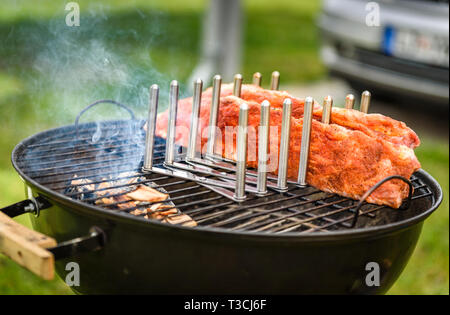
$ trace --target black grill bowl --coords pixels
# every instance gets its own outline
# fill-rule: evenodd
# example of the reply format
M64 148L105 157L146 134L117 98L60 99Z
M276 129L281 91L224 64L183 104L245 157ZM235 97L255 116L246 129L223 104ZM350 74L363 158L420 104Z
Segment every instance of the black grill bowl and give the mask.
M432 192L431 196L414 200L410 208L398 213L397 217L373 226L369 224L350 229L299 235L295 233L276 234L259 232L233 231L223 228L201 227L191 228L144 220L124 213L110 211L71 199L40 184L27 175L17 163L28 146L43 138L73 130L73 125L44 132L27 139L15 148L12 159L14 165L34 196L41 196L53 205L40 213L39 217L31 216L34 229L50 236L61 242L85 235L94 225L105 231L107 238L106 245L100 251L77 254L70 258L56 261L56 270L64 281L68 272L64 269L68 262L76 262L80 265L81 279L80 286L71 288L76 292L86 294L135 294L139 293L170 294L381 294L386 292L398 278L413 252L421 232L423 222L438 206L442 199L442 192L438 183L424 171L420 170L416 175ZM381 286L368 286L365 279L369 272L366 267L369 262L375 262L380 266Z

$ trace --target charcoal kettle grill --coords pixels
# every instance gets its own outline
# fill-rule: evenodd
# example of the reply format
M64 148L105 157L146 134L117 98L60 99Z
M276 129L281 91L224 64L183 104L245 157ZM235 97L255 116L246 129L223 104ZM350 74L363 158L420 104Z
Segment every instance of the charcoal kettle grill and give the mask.
M268 177L267 192L247 190L245 176L242 190L247 198L238 202L226 196L219 186L209 184L222 180L226 188L231 182L222 176L201 175L212 182L205 182L148 171L148 136L143 129L144 121L136 119L130 110L133 119L125 120L79 123L41 132L22 141L12 152L12 164L25 183L27 199L3 209L0 215L0 249L17 262L46 279L53 278L53 266L63 280L67 274L66 265L70 262L77 262L81 271L80 286L72 287L75 292L89 294L107 293L198 294L381 294L386 292L400 275L413 252L425 220L442 202L442 192L438 183L424 170L420 170L407 180L412 188L402 210L356 201L290 181L284 182L281 190L270 190L270 183L275 184L275 179ZM169 224L130 213L140 207L117 208L117 204L99 205L99 190L111 196L122 193L115 190L132 188L136 181L105 188L99 186L111 178L139 178L139 184L151 184L164 189L177 209L189 215L196 223L195 227L178 224ZM150 167L175 171L166 164L166 139L153 137ZM368 285L366 265L372 262L378 263L381 277L379 286ZM22 227L8 219L29 212L34 231ZM90 187L79 183L75 190L72 181L75 176L90 180ZM215 169L238 181L236 169Z

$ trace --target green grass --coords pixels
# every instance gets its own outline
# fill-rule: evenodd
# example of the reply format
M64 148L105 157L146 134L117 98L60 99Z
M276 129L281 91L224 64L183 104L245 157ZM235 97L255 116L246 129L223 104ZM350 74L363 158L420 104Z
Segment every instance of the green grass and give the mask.
M81 27L69 30L64 24L64 6L67 1L42 0L37 2L24 0L3 0L0 9L0 111L2 120L0 129L0 208L24 199L24 185L10 165L10 155L14 145L26 137L44 129L71 123L78 112L89 103L100 98L112 98L130 105L142 116L146 108L148 85L155 82L165 86L175 77L184 83L197 62L202 18L207 0L173 0L95 1L79 0L81 11ZM243 65L244 78L248 79L254 71L262 72L267 85L267 78L275 68L282 73L282 82L298 83L323 78L325 70L318 57L318 36L314 24L320 1L259 0L243 1L245 9L245 22ZM449 294L448 275L448 212L449 168L448 143L425 138L417 154L424 168L442 184L445 196L443 204L426 223L418 246L408 266L390 293L395 294ZM0 255L0 294L66 294L71 292L60 279L49 282L43 281ZM107 112L110 117L117 117L123 113L102 106L88 114L83 120L96 119ZM18 219L25 224L29 224L28 217ZM161 97L166 97L164 88Z

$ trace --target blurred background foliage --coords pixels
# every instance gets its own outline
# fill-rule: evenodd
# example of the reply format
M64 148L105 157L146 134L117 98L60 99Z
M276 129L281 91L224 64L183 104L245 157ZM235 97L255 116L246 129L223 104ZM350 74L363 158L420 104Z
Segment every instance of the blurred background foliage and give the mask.
M78 0L81 10L81 27L70 28L65 25L65 1L44 0L36 1L2 0L0 6L0 111L2 120L0 129L0 208L24 199L23 185L10 163L10 154L15 145L24 138L45 129L72 123L77 113L88 104L100 98L114 99L128 104L141 115L145 112L149 85L155 82L167 87L171 79L178 79L186 86L186 80L198 61L203 17L208 0L169 0L96 1ZM282 73L282 84L296 85L324 79L327 73L318 56L319 38L315 23L321 1L247 0L242 3L245 9L243 66L242 73L248 80L255 71L262 72L266 85L271 72L276 69ZM395 294L449 294L448 275L449 263L448 210L449 156L448 140L421 134L423 145L416 151L422 166L442 184L445 194L444 205L424 224L424 231L417 248L408 266L390 293ZM70 289L59 279L46 283L0 254L0 294L70 294ZM82 119L105 119L121 115L114 110L101 106ZM27 216L17 219L22 223L29 224ZM162 88L162 98L166 97L167 89Z

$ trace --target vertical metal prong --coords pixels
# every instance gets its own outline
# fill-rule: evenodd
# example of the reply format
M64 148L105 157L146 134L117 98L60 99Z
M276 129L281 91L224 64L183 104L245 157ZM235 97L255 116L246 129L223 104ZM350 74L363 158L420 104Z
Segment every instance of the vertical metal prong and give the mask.
M150 87L149 94L149 107L147 123L147 130L145 144L145 150L143 168L144 171L152 171L153 163L154 139L157 115L159 95L159 88L157 84L155 84Z
M208 135L207 150L206 154L209 158L214 156L214 152L216 133L218 113L220 101L221 86L222 80L220 75L216 75L213 79L213 85L212 98L210 110L209 125Z
M234 78L233 93L234 96L238 97L242 96L241 95L242 84L243 78L241 74L236 74Z
M257 72L253 74L253 85L259 86L260 88L262 80L262 76L260 72Z
M165 163L170 165L174 163L175 148L176 126L177 111L179 94L179 86L177 81L173 80L170 85L169 97L168 118L168 125L166 141L165 159Z
M360 111L367 114L369 110L371 98L371 93L367 90L363 92L361 98Z
M261 103L260 124L258 135L258 159L257 182L257 191L259 195L263 195L267 193L267 168L268 150L269 138L270 108L270 104L266 99Z
M278 71L274 71L272 74L271 79L270 89L273 90L278 90L279 88L280 73Z
M353 109L355 104L355 96L352 94L348 94L345 99L345 108L348 109Z
M247 149L248 117L248 103L244 103L240 105L239 118L239 122L237 138L237 149L236 172L236 177L234 198L239 201L242 201L246 199L245 190L246 169L247 157Z
M322 123L326 124L330 124L331 120L332 108L333 104L333 100L331 96L326 96L324 99L322 114Z
M307 174L307 170L308 162L310 147L310 139L311 133L312 119L313 107L314 101L312 97L307 97L305 101L303 122L301 143L300 152L299 168L298 177L298 184L301 186L306 186L307 184L306 180Z
M190 129L187 151L186 159L191 160L195 158L196 149L197 145L197 138L198 132L199 118L201 102L203 83L201 79L197 79L194 83L194 90L192 110L191 116Z
M280 141L280 149L279 158L278 173L277 188L282 191L286 191L288 189L287 182L287 173L288 161L290 138L291 119L292 103L291 99L285 99L283 103L282 121Z

